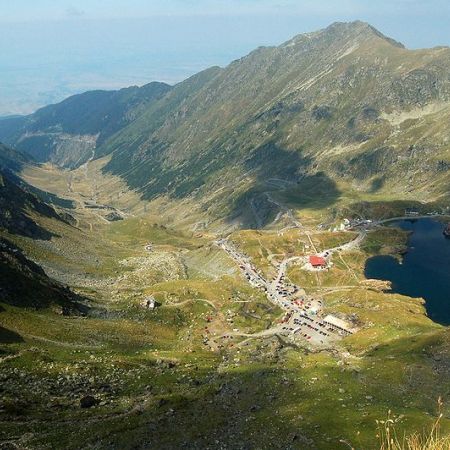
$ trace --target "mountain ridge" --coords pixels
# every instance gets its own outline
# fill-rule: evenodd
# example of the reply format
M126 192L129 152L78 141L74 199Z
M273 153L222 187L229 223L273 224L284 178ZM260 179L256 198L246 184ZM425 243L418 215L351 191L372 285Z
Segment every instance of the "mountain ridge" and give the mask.
M370 33L387 42L395 47L406 49L406 47L400 42L384 34L368 23L360 20L349 22L335 22L324 28L313 32L300 34L280 45L280 47L289 46L289 44L296 43L296 41L304 39L319 38L327 34L333 35L333 36L346 34L350 37L355 37L359 34L365 34Z
M152 82L140 87L133 86L115 91L95 90L72 96L59 103L41 108L31 115L18 117L6 118L0 121L0 140L31 156L39 162L49 161L62 167L75 168L83 164L91 157L96 146L123 127L135 120L144 106L160 98L172 88L167 83Z
M260 48L220 70L203 86L185 98L179 106L166 115L157 103L152 106L160 125L154 127L151 119L145 115L104 143L99 153L113 155L104 170L124 177L131 188L137 190L148 200L163 194L173 198L184 198L203 188L206 197L213 186L219 190L221 181L231 178L228 167L233 167L234 175L247 173L246 161L254 161L259 149L273 148L257 171L259 179L267 177L271 171L282 178L296 182L306 174L313 175L319 171L326 172L334 179L347 177L349 184L363 179L364 183L376 182L374 177L385 176L385 167L397 167L394 148L400 145L407 149L416 143L415 130L402 130L400 140L394 126L383 115L395 111L406 111L439 102L450 102L450 85L446 75L450 62L450 51L445 49L424 51L409 50L387 38L362 21L348 24L338 23L312 35L301 35L278 47ZM320 156L326 149L349 148L351 157L346 160L333 151L335 161L332 166ZM381 164L369 170L372 153ZM448 159L448 149L435 151L440 156ZM404 185L397 189L409 190ZM353 168L347 161L354 161ZM261 183L255 178L255 186Z
M298 35L277 47L261 47L223 68L213 67L191 77L145 103L141 103L132 121L102 139L86 134L73 153L70 148L77 136L70 136L69 145L62 145L61 159L54 150L50 160L65 167L76 167L92 159L108 157L102 172L119 176L146 201L162 197L174 200L190 198L215 217L232 217L240 214L255 192L264 191L265 181L273 175L289 183L300 183L325 174L334 197L338 182L343 181L369 195L379 192L390 196L393 191L401 200L416 191L423 202L446 198L448 174L445 169L449 163L448 134L433 110L450 117L450 84L447 74L450 67L450 48L410 50L365 22L337 22L317 32ZM428 126L436 129L434 136L422 132ZM215 191L224 193L224 197L211 198ZM430 184L425 181L426 177L440 180ZM41 147L35 140L34 153ZM54 106L43 112L56 111ZM400 172L408 175L400 179Z

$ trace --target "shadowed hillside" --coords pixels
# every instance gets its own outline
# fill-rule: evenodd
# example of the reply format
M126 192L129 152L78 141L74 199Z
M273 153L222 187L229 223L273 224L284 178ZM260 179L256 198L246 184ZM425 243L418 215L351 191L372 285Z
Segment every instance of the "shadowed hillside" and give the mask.
M172 88L167 84L154 82L142 87L133 87L122 89L118 91L92 91L70 97L62 102L55 105L47 106L28 116L8 118L0 121L0 140L31 156L38 162L50 161L63 167L77 167L89 159L97 145L101 145L107 138L130 123L150 104L161 97Z
M279 178L293 182L322 170L332 179L358 184L363 191L393 193L401 197L414 191L425 200L448 197L450 183L449 136L442 117L450 115L450 83L447 75L450 64L450 48L410 51L363 22L334 24L322 31L298 36L278 47L260 48L225 68L208 71L179 84L161 100L153 104L137 120L104 143L98 151L99 156L112 152L112 159L105 170L123 176L129 185L149 200L164 195L176 199L194 195L200 201L219 188L244 192L257 186L275 172ZM286 159L275 151L266 159L263 154L269 145L293 156ZM227 199L220 199L223 210L227 210Z
M9 241L0 237L0 274L2 281L0 288L1 303L22 307L43 308L53 305L59 305L63 314L68 314L72 312L86 312L87 308L80 303L82 298L74 294L67 288L50 279L45 273L40 266L28 259L16 245Z

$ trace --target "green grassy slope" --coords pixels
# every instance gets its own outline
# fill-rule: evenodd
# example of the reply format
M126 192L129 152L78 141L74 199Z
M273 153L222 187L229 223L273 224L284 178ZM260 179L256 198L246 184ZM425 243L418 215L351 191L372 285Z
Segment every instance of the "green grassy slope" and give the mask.
M204 84L191 88L189 81L179 85L139 119L106 142L98 154L112 153L112 159L105 169L125 178L128 184L149 200L165 194L173 199L193 197L217 214L231 216L244 212L249 198L262 189L269 178L278 178L295 183L322 172L330 185L338 181L353 185L367 194L394 195L399 199L415 195L424 200L446 199L448 195L449 136L443 120L450 112L450 86L446 75L450 62L450 50L446 48L410 51L383 36L367 24L358 22L349 24L335 24L319 32L299 36L277 48L261 48L221 70L215 70ZM221 190L222 196L208 202L216 190Z
M232 335L234 330L255 334L276 324L284 314L268 302L263 293L250 287L233 262L212 243L213 237L178 231L175 227L164 226L142 217L131 217L117 223L98 225L91 231L72 227L54 217L46 217L30 209L28 215L52 236L44 241L2 231L9 247L1 247L0 271L10 282L2 283L0 321L0 441L28 448L193 448L280 448L334 450L347 447L339 441L344 440L358 448L377 449L377 419L384 419L390 408L394 413L400 430L421 430L435 419L435 399L448 393L449 339L447 330L426 318L421 301L368 289L351 277L336 256L332 270L322 275L302 275L293 266L288 275L294 281L302 283L310 294L320 287L343 286L347 288L326 293L326 308L357 317L362 330L332 348L316 352L294 345L277 336L248 340ZM299 229L280 233L264 231L241 231L230 236L268 276L274 275L268 257L301 254L309 240ZM361 250L343 258L358 278L362 278L365 257L402 245L405 235L382 229L371 235ZM30 261L38 261L50 276L72 286L73 290L90 301L74 302L90 306L85 315L60 313L78 311L63 295L69 293ZM312 233L313 244L321 249L349 241L353 234ZM160 305L154 312L143 309L139 304L146 295L154 295ZM444 434L450 432L447 405L442 426ZM93 396L91 408L81 408L81 400ZM143 245L152 242L150 253Z
M261 293L249 287L237 271L229 272L226 261L221 261L222 270L209 275L189 269L184 278L156 281L143 289L144 279L130 287L122 281L108 288L94 287L95 303L86 317L62 316L52 309L37 311L4 304L0 322L5 331L0 347L2 389L0 439L28 448L159 448L164 449L249 448L334 450L348 448L342 439L357 448L377 449L377 419L385 419L390 408L400 433L429 426L435 419L438 395L445 397L450 387L448 374L450 343L447 330L427 319L419 301L355 287L353 291L335 292L327 296L327 307L350 314L357 314L364 326L358 334L345 340L335 348L318 352L296 347L277 337L251 340L223 338L235 328L251 333L262 330L279 320L281 312L271 307ZM125 274L118 264L111 272L108 261L113 258L145 257L141 244L151 240L156 254L176 253L187 265L211 267L217 263L217 250L210 250L208 242L197 241L177 232L147 225L144 221L131 220L129 224L115 224L106 233L84 234L84 246L100 245L96 251L100 264L97 277L117 271L116 281ZM250 254L257 238L269 252L298 253L299 230L293 230L281 237L274 233L242 232L233 236ZM145 311L137 305L144 294L154 294L161 305L156 311ZM326 246L345 241L344 236L313 235L316 245ZM442 432L450 433L449 410L445 404ZM79 238L59 230L58 248L64 240L72 241ZM94 397L94 407L82 408L79 401L89 395ZM376 234L367 244L367 253L377 251L373 244L381 237ZM264 266L264 257L254 254L258 265ZM338 265L329 275L339 277L341 269ZM79 258L81 270L89 269L84 259ZM389 242L401 240L394 233Z

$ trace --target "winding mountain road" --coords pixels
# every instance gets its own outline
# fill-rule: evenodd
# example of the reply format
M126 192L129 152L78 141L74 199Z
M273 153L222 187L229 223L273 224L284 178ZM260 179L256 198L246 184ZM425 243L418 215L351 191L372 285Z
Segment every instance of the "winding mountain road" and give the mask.
M285 277L289 264L296 262L307 262L307 256L297 256L286 258L279 264L277 276L271 281L266 280L262 274L257 270L247 256L239 252L229 240L224 238L214 242L222 249L238 264L245 277L251 285L264 291L269 301L282 309L286 312L286 316L281 325L253 335L238 333L234 334L244 337L259 337L277 334L297 335L314 344L321 345L329 344L343 335L351 334L350 332L346 333L331 326L315 314L308 311L311 303L307 300L305 290L298 286L285 283ZM355 239L343 245L321 252L329 255L337 251L342 251L354 249L362 242L366 235L366 231L361 231Z

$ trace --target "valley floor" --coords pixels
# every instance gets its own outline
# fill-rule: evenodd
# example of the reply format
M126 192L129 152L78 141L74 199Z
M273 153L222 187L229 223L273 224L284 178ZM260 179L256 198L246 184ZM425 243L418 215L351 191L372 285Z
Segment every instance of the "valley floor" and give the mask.
M1 233L23 249L29 258L40 263L48 275L69 286L81 296L89 309L86 315L65 315L56 307L33 309L2 303L0 311L0 442L5 448L128 449L312 449L335 450L341 448L378 449L377 420L385 420L390 409L399 434L425 430L436 419L438 397L444 398L442 433L450 433L450 410L447 402L450 389L450 338L448 329L427 319L422 301L386 292L387 285L364 277L364 265L369 256L386 253L398 255L404 248L406 233L377 225L362 231L329 231L335 226L318 227L324 217L312 213L305 219L274 196L269 197L280 207L277 223L265 230L231 230L226 239L217 232L180 227L158 213L157 204L144 204L118 180L98 177L94 161L75 171L62 173L49 166L24 172L28 182L50 191L74 203L67 211L76 219L72 226L49 219L38 219L52 235L47 241ZM318 271L309 265L309 255L325 255L328 268ZM348 333L329 324L330 316L348 325ZM141 306L146 297L154 297L157 307L153 310Z

